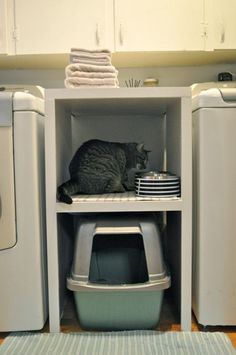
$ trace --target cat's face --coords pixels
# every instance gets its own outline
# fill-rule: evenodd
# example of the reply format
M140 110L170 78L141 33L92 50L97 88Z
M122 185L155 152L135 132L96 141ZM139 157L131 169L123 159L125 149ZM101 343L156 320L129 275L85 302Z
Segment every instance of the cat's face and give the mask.
M144 145L142 142L141 144L137 144L136 149L136 169L141 170L145 169L147 167L148 159L148 153L151 152L145 149L144 150Z

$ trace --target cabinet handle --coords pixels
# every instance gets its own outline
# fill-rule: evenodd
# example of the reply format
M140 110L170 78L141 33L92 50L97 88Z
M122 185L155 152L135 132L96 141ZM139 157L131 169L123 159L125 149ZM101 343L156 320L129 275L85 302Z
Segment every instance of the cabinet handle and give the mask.
M221 24L221 28L220 39L220 43L224 43L225 41L225 29L223 24Z
M119 35L120 44L123 45L124 41L124 31L123 26L124 25L120 24Z
M96 40L96 44L99 46L101 42L100 32L99 25L97 22L96 26L96 30L95 34Z

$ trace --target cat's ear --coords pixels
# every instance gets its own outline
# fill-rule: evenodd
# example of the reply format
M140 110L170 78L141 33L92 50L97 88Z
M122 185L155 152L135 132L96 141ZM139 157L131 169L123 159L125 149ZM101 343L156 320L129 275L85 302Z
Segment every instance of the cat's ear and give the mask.
M137 151L142 152L143 152L144 148L144 143L138 143L136 147Z

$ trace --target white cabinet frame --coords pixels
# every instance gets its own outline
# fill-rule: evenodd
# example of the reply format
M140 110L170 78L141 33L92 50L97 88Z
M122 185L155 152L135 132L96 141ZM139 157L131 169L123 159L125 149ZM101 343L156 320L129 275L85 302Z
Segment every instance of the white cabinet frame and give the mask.
M191 330L191 280L192 258L192 129L191 106L191 93L189 88L135 88L105 89L52 89L46 90L46 125L45 129L46 171L47 234L48 262L49 294L49 310L50 332L60 332L60 310L59 247L58 236L61 232L60 221L61 216L65 217L72 213L100 212L165 211L170 215L170 225L176 224L176 230L173 236L177 241L181 256L180 266L176 276L180 278L179 283L180 288L177 292L180 296L180 321L182 330ZM69 162L71 132L69 120L67 113L76 109L79 105L83 109L96 110L106 107L119 110L124 104L124 109L131 110L135 104L148 110L159 110L163 112L163 106L167 111L167 124L166 147L169 157L168 169L177 172L181 177L181 197L174 200L116 201L95 201L89 200L68 205L56 201L56 187L63 179L67 178L63 168L66 156Z

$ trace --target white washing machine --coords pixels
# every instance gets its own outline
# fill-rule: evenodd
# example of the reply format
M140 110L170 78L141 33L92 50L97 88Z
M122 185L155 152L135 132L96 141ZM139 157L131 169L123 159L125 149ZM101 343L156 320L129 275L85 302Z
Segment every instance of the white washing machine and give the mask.
M193 310L199 323L205 326L212 325L236 325L236 83L227 84L223 83L194 86L193 91L193 207Z
M43 90L38 87L1 87L0 96L0 332L42 329L47 318L47 293L46 260L45 209L44 170L44 107Z

